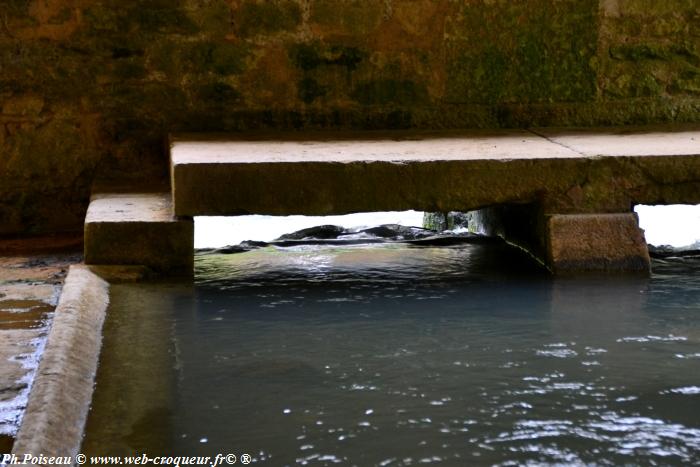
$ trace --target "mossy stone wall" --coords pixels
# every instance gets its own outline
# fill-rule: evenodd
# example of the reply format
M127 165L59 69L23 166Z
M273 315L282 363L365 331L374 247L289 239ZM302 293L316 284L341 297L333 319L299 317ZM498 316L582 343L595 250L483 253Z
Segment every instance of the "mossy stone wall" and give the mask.
M91 185L96 180L156 184L166 179L165 136L171 131L243 131L252 129L439 128L558 126L700 121L700 7L696 0L103 0L0 0L0 234L31 233L81 229Z

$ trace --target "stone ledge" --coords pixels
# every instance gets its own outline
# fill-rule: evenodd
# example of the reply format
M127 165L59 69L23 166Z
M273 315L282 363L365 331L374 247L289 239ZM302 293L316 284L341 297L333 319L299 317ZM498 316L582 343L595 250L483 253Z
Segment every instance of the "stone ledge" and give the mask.
M634 203L649 204L700 203L700 132L700 125L673 131L666 127L590 130L586 131L552 130L542 134L522 130L455 132L373 132L345 134L240 135L227 137L222 135L176 136L171 140L171 178L175 213L182 216L259 214L288 215L294 214L323 215L382 210L467 211L499 204L543 203L546 211L556 213L587 213L626 212Z
M46 346L40 363L20 429L12 452L21 458L26 454L75 457L79 450L91 400L102 336L101 332L108 302L108 284L84 267L71 266L56 310Z
M155 271L171 274L191 274L193 266L194 244L194 229L192 219L175 217L172 212L172 205L169 193L142 193L138 194L101 194L94 197L88 209L85 224L85 263L92 265L141 265L151 268Z
M677 156L700 155L700 125L683 125L674 127L665 126L570 129L544 128L532 130L536 133L585 157L632 157L655 156Z

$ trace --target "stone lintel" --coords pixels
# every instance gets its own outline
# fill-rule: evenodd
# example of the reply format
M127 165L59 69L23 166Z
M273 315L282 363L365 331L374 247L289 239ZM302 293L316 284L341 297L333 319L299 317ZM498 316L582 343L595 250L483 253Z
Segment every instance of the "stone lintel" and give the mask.
M176 139L171 143L171 171L173 196L176 214L185 216L257 214L288 215L296 214L325 215L388 210L462 210L496 202L534 198L544 182L541 170L533 171L531 166L574 165L580 154L526 131L510 130L493 132L401 133L373 133L339 136L314 134L303 140L301 136L283 135L276 140L208 139L203 134L200 140ZM552 182L563 190L581 178L571 170L558 169L567 175Z
M85 258L86 265L144 265L158 272L172 274L191 274L193 269L194 241L194 228L192 218L174 217L170 193L146 193L116 194L93 195L86 217L84 238Z
M571 214L626 212L635 204L700 204L700 130L689 128L684 131L664 131L660 129L599 129L594 132L567 130L543 130L539 133L517 130L483 132L409 133L370 133L349 135L283 134L264 137L258 135L173 137L170 148L172 187L175 213L182 216L259 214L282 215L327 215L371 211L416 209L431 212L466 211L494 205L540 203L546 212Z
M611 214L554 214L546 217L546 261L551 270L556 274L582 272L627 272L650 273L650 258L643 232L638 225L638 219L634 213L613 213Z

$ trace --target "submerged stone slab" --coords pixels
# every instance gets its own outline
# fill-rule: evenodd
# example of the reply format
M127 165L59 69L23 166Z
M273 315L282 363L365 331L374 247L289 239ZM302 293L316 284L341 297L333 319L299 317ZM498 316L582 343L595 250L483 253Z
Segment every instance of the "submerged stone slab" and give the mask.
M567 134L542 135L528 131L417 133L306 134L250 135L244 137L178 136L171 141L171 168L174 208L177 215L301 214L323 215L382 210L466 211L499 204L541 203L547 212L574 213L625 212L634 204L700 203L700 145L694 146L694 133L667 132L635 129L626 133L581 134L570 140ZM615 142L607 152L595 148L605 148L611 140ZM653 143L658 134L663 134L663 143ZM589 151L579 146L586 142L592 147ZM684 149L669 151L670 146Z
M551 215L546 219L546 234L547 262L553 273L580 272L584 271L601 272L633 272L648 273L650 269L650 259L646 242L642 231L639 227L636 215L632 213L615 213L611 214Z
M93 196L85 219L85 263L93 265L143 265L160 272L175 273L191 273L193 265L194 239L193 221L188 218L179 218L173 215L170 193L157 193L123 194L102 194Z

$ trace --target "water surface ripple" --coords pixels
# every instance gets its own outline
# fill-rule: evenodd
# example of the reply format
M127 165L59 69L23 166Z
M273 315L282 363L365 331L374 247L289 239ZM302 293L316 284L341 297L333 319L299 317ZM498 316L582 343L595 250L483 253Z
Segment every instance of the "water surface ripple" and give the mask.
M268 248L242 254L197 257L194 287L172 284L115 286L95 401L86 439L87 450L120 452L136 449L193 455L199 453L250 453L256 461L276 465L625 465L689 465L700 457L700 262L690 259L656 261L652 278L593 277L555 280L546 275L521 253L504 245L490 244L443 248L419 248L397 245ZM160 349L143 326L167 337ZM147 355L143 364L134 363L135 355Z

